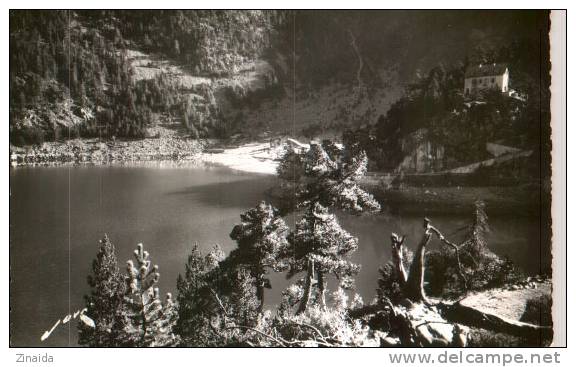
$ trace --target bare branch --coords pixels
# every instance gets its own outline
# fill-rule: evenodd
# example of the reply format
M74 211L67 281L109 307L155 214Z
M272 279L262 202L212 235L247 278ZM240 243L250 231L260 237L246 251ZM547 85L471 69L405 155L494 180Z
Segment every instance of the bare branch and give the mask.
M458 274L462 281L463 282L465 291L469 291L469 286L467 278L464 273L464 271L461 264L459 252L460 247L452 242L447 240L444 236L438 229L433 226L429 224L428 227L429 231L436 235L441 242L442 243L454 249L457 263L458 270Z
M302 327L306 327L312 330L325 342L327 342L327 338L315 327L314 326L309 324L292 321L294 324Z
M246 330L254 332L271 340L282 346L286 347L286 344L290 344L290 342L283 340L281 340L273 336L251 327L239 325L235 325L237 326L230 326L225 328L225 330L234 329L239 329Z
M424 289L425 254L426 249L431 237L429 219L425 217L423 225L424 229L424 233L419 244L410 268L407 281L403 288L403 292L408 299L418 302L422 302L426 304L430 304L430 302L427 298Z
M215 291L211 288L209 288L210 291L216 300L219 306L222 310L225 318L229 315L229 313L224 306L221 300Z

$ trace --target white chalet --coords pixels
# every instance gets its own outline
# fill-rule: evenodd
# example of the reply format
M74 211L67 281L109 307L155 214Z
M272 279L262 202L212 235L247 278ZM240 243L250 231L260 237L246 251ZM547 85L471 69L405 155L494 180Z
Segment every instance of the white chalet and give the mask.
M474 95L481 91L492 89L498 90L503 93L509 94L509 71L507 65L499 63L494 63L492 64L482 64L470 66L467 69L465 74L464 95Z

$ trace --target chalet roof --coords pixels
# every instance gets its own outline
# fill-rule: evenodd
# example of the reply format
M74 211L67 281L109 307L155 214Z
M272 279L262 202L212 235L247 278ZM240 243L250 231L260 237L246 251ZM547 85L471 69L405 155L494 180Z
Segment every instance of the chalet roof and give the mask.
M466 78L474 77L491 76L500 75L504 74L507 68L507 65L502 63L493 63L491 64L484 64L472 65L467 68L465 75Z

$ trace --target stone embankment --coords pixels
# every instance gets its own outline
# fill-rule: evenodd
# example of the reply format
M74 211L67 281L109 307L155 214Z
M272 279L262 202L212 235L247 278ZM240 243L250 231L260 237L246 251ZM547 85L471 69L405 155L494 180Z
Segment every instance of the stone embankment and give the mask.
M13 166L24 165L49 165L69 163L88 163L101 164L117 162L160 161L170 160L174 161L195 160L199 158L204 144L202 141L195 140L172 136L129 141L102 141L98 139L79 139L62 142L53 142L45 143L40 146L22 148L13 146L10 147L10 161Z

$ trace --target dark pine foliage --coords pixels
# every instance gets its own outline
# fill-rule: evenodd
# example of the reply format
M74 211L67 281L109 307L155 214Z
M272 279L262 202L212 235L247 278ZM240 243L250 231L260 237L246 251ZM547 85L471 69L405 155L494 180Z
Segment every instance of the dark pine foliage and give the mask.
M126 285L124 277L119 271L114 246L106 235L100 242L100 249L92 265L92 273L88 278L88 283L91 289L91 294L85 297L87 310L84 314L94 322L95 327L91 327L82 322L79 323L79 344L92 347L115 347L120 345L128 321L125 316L124 295L126 291Z
M302 152L288 150L283 157L277 169L278 175L283 181L284 192L286 199L283 205L283 211L289 211L299 208L307 207L317 203L327 207L333 206L356 213L380 211L380 205L374 198L359 185L360 178L364 176L367 170L368 159L364 151L359 149L357 145L341 147L326 139L322 144L312 143L309 150Z
M79 136L112 136L143 137L148 118L147 110L138 109L134 97L133 82L126 54L126 44L119 32L110 33L96 28L73 11L25 11L19 10L10 12L10 119L11 141L17 144L33 143L38 141L30 141L28 129L41 129L48 140Z
M212 286L219 266L219 262L223 260L225 255L220 249L216 247L208 254L204 257L200 252L197 245L194 245L188 258L184 275L179 275L177 281L177 291L178 311L179 317L175 329L182 339L183 344L189 346L209 346L214 335L210 328L210 321L216 307Z
M246 327L255 325L258 319L260 302L256 294L256 283L254 278L247 269L232 266L225 258L225 254L217 247L213 248L207 255L202 255L195 244L188 259L184 275L180 275L177 280L178 320L175 329L181 340L181 345L191 347L203 346L207 347L236 345L241 343L247 337L246 331L236 326Z
M253 278L256 284L256 290L260 305L258 309L262 310L264 305L264 288L271 288L270 280L266 277L269 268L280 272L284 267L280 259L280 254L285 251L288 244L286 239L289 229L276 209L269 204L262 202L257 206L241 215L241 223L236 225L230 234L231 238L237 242L238 248L231 252L227 261L233 266L245 267Z

